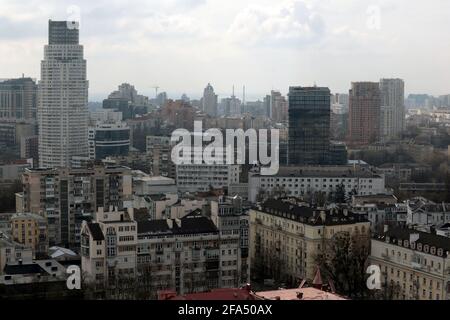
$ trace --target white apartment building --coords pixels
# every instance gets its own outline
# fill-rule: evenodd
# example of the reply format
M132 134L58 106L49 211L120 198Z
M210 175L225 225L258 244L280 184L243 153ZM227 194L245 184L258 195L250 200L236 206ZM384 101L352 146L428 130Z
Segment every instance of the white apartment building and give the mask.
M114 284L117 280L130 278L133 279L136 277L136 270L137 262L136 257L137 235L137 223L134 221L133 210L119 211L115 208L110 208L107 212L100 208L96 215L95 222L89 223L84 220L81 232L81 246L82 268L83 273L87 275L87 281L90 282Z
M259 194L263 193L269 196L275 192L283 191L286 196L302 197L317 192L324 192L327 194L335 192L339 186L343 185L347 196L352 193L359 195L374 195L387 193L385 186L385 179L383 175L376 174L367 168L348 166L332 166L312 167L306 166L304 167L282 167L277 175L273 176L265 176L252 172L249 175L249 201L256 203Z
M450 247L450 238L428 233L416 231L405 227L401 228L389 228L386 232L376 235L371 242L371 250L370 263L379 266L382 272L381 277L382 289L391 294L393 299L410 300L450 300L450 261L449 257Z
M73 156L88 157L88 82L86 78L86 61L83 55L83 46L79 44L79 28L69 28L69 22L49 20L49 44L44 47L44 59L41 63L41 79L38 86L38 106L37 110L39 129L39 155L40 167L46 168L63 167L68 167Z
M177 165L176 169L178 190L181 192L202 192L209 191L211 187L215 189L228 188L233 184L239 184L240 169L240 165L216 164L212 165L204 164L184 164L182 165Z

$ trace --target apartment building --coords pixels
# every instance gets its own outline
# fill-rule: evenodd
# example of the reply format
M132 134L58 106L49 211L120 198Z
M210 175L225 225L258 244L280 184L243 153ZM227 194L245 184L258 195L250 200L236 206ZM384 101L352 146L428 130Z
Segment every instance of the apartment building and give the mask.
M151 280L151 291L155 293L159 290L174 290L179 294L203 292L218 288L234 288L240 284L240 271L238 264L239 239L220 238L220 232L212 220L201 215L198 210L181 219L173 219L138 222L138 269L141 276L149 275Z
M176 166L177 182L178 190L181 192L203 192L208 191L212 188L217 189L223 188L228 189L232 185L238 184L241 169L239 165L217 164L211 165L202 163L204 164L185 164Z
M240 284L247 284L250 280L249 238L249 218L248 213L244 211L242 198L236 196L231 198L221 197L216 201L211 201L211 219L219 230L221 242L225 240L225 244L221 244L222 258L223 258L222 267L224 270L231 269L232 272L235 268L232 261L237 261L237 266L240 277ZM237 252L231 251L226 247L228 240L238 241L239 247ZM229 280L234 281L234 279L230 279Z
M96 165L91 167L79 168L39 169L27 169L22 176L23 188L23 211L37 214L46 217L49 226L48 233L50 245L60 245L78 248L80 241L79 235L82 221L93 217L98 208L113 206L121 208L131 205L132 195L132 185L131 170L125 167Z
M83 221L81 232L81 251L82 271L87 277L88 282L102 283L112 285L123 279L134 279L136 276L136 257L137 235L137 223L134 221L133 210L120 211L116 208L112 207L105 211L102 207L97 211L95 221L90 223Z
M283 192L286 196L301 197L307 196L319 192L323 192L328 195L337 191L338 187L343 185L345 190L346 195L354 194L359 195L369 195L386 194L385 177L374 172L369 168L349 166L306 166L304 167L281 167L277 175L273 176L265 176L253 171L249 175L249 201L255 203L259 195L263 193L269 197L275 192Z
M149 159L152 173L155 176L162 176L175 179L176 175L176 169L175 165L172 161L171 154L174 143L171 142L171 137L167 136L146 136L146 147L147 155L151 158Z
M429 233L421 232L404 227L397 227L395 228L390 228L385 232L375 235L371 241L371 250L370 263L379 266L382 272L381 277L382 289L390 293L394 299L409 300L450 300L450 261L449 257L450 245L450 238Z
M310 207L294 198L270 199L250 211L250 250L251 272L254 276L276 278L294 283L301 279L313 281L317 267L317 257L325 252L328 244L334 237L342 234L359 237L361 241L367 241L367 246L369 246L370 223L363 217L345 209L324 209Z
M32 249L33 251L33 256L38 258L46 255L48 251L48 233L47 220L43 217L39 215L30 213L17 213L11 217L11 233L14 240L15 241L24 245Z

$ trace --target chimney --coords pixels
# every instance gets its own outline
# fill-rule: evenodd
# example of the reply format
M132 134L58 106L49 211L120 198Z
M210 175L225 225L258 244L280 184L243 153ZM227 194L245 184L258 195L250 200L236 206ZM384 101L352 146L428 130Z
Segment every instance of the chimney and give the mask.
M322 221L322 223L325 223L326 219L326 215L327 216L325 211L321 211L320 213L320 217Z

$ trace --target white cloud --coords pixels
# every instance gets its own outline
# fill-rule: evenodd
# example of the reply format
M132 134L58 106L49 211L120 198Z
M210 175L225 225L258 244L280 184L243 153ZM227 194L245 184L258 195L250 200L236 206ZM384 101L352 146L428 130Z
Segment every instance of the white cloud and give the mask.
M322 17L316 12L312 11L310 7L304 2L299 0L294 0L279 5L271 6L251 5L245 8L236 16L227 33L230 38L242 45L277 45L282 44L291 46L295 46L316 41L320 39L324 31L324 23Z

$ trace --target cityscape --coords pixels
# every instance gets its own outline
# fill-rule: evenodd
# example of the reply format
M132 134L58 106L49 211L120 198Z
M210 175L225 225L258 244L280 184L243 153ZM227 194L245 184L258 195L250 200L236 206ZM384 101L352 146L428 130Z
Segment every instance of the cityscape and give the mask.
M188 301L201 300L255 301L302 300L450 300L450 93L441 95L411 92L407 81L394 70L376 79L353 79L337 92L327 85L326 77L317 82L292 83L287 87L273 89L258 97L249 89L252 84L229 84L229 93L224 94L217 89L211 76L195 94L172 94L165 88L150 83L145 89L133 84L133 79L123 79L103 97L91 99L88 60L89 46L83 45L84 24L68 19L64 20L43 20L38 23L47 27L41 56L34 58L41 74L24 74L18 65L16 77L0 76L0 300L103 300Z

